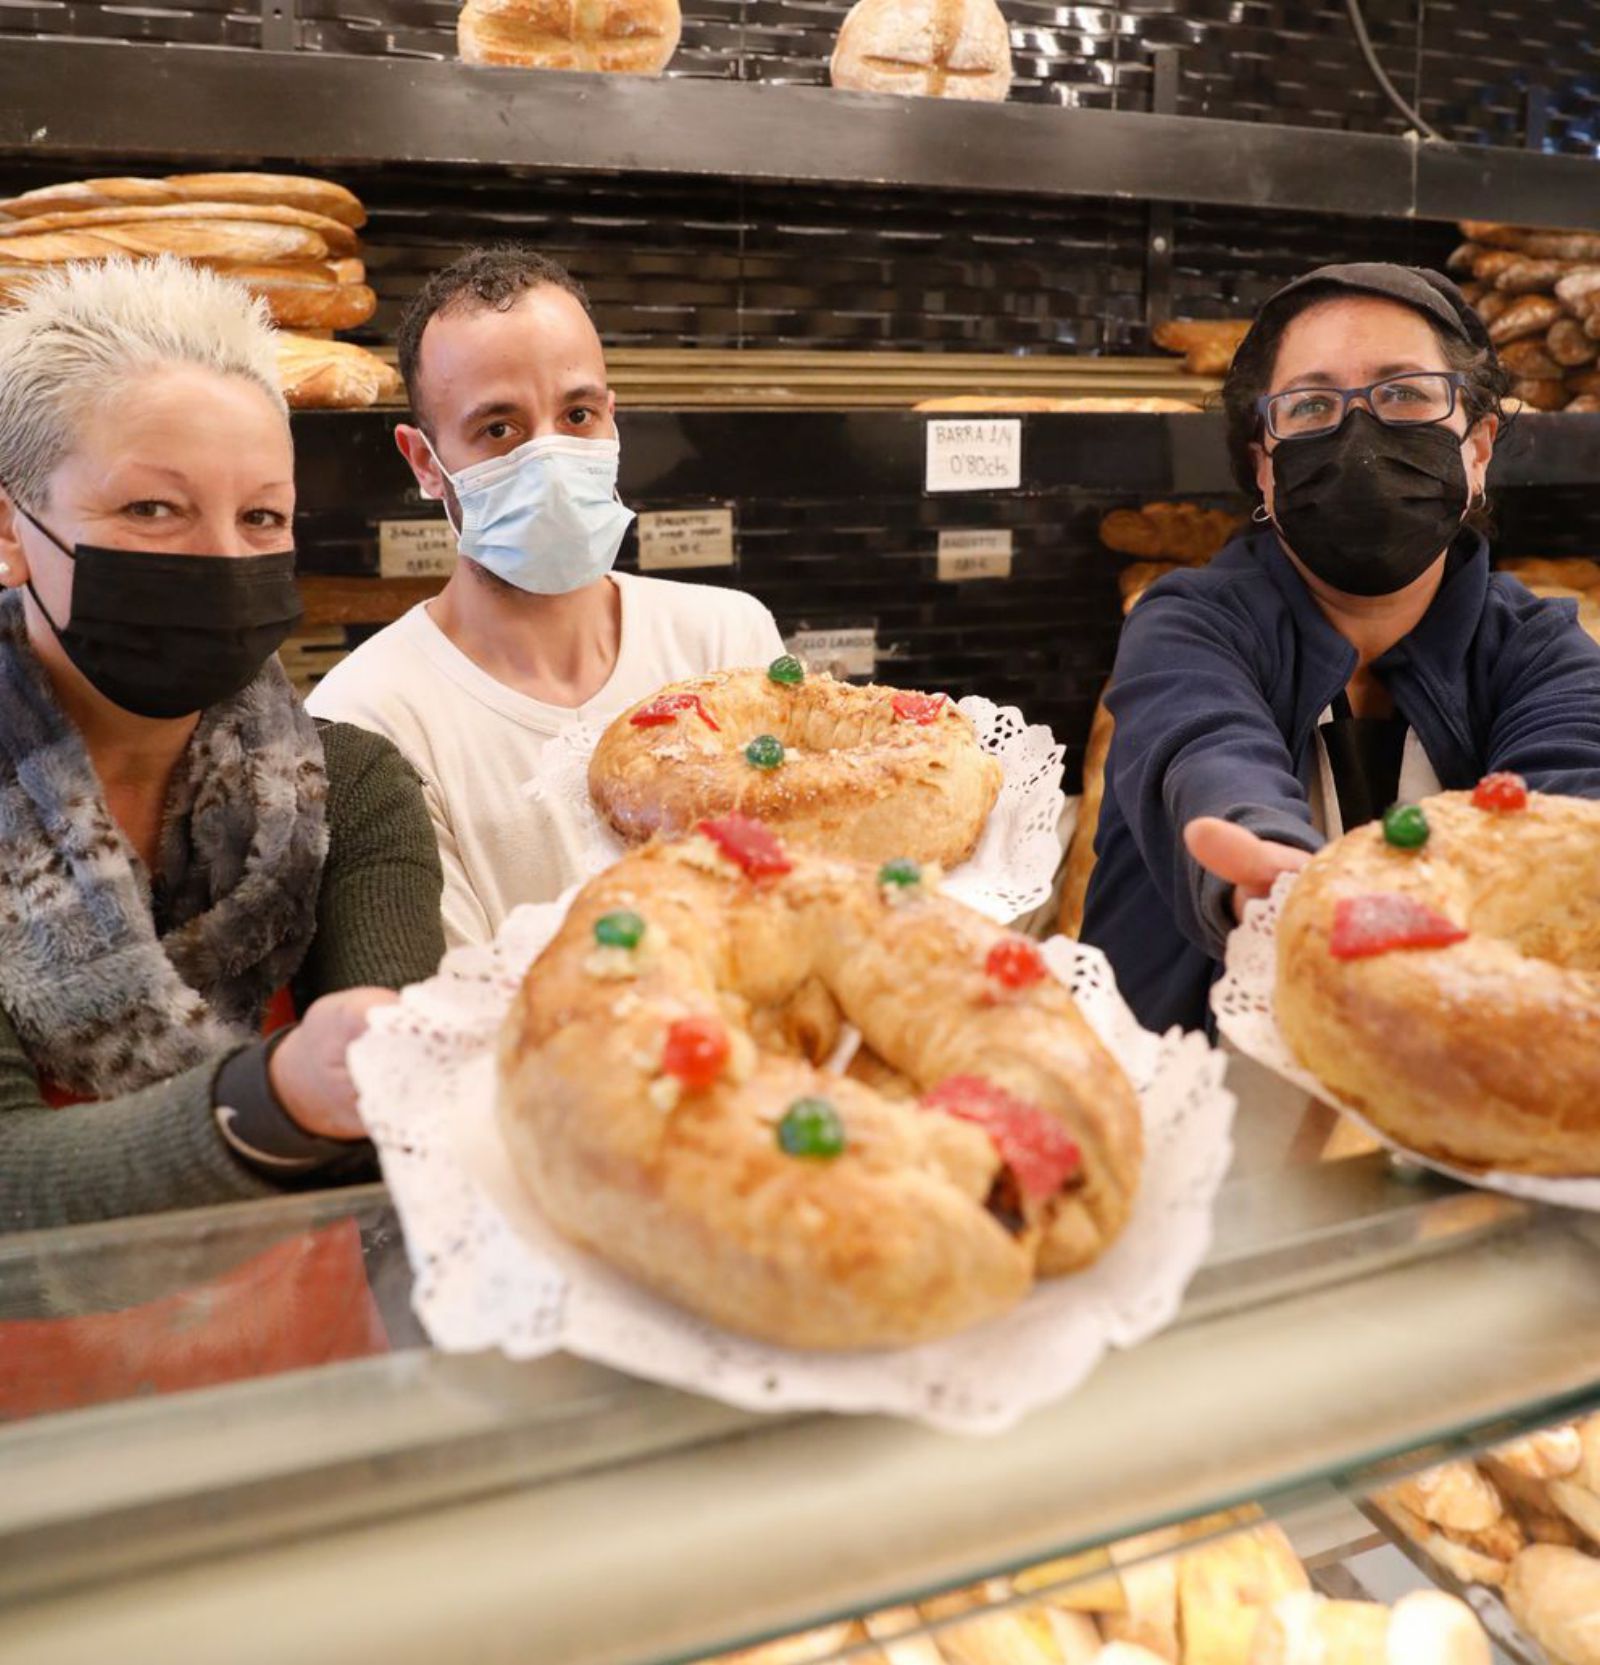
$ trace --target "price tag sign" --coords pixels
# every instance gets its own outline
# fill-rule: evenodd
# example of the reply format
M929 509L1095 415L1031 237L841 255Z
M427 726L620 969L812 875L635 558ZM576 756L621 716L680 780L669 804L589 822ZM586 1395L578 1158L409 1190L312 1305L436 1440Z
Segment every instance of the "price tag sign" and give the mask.
M874 675L877 658L876 630L872 627L851 627L836 629L799 630L785 640L788 650L816 670L830 672L839 678Z
M940 581L954 582L990 578L1007 578L1012 574L1013 538L1010 530L941 530L938 536L938 554L937 576Z
M447 520L440 518L379 522L380 575L385 579L447 577L454 571L458 556L456 537Z
M983 491L1019 488L1021 479L1021 419L956 419L932 418L927 422L925 490L930 493Z
M732 509L726 507L702 510L649 511L638 514L639 562L641 571L732 566L735 560Z

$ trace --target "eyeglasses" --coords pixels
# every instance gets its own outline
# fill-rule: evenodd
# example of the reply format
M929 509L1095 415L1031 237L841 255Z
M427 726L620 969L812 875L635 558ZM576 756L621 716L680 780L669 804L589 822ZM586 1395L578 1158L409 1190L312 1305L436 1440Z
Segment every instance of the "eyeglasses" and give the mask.
M1462 372L1420 372L1396 375L1359 388L1303 387L1257 399L1256 407L1272 437L1280 441L1312 437L1334 431L1342 425L1353 401L1364 401L1371 414L1386 425L1423 425L1444 422L1455 412L1458 394L1468 383Z

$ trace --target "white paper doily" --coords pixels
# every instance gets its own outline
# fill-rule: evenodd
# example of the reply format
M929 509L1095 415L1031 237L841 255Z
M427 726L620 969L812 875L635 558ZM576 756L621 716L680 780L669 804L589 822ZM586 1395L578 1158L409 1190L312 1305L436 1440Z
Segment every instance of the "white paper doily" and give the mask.
M1392 1152L1457 1181L1520 1198L1600 1212L1600 1179L1560 1179L1461 1169L1413 1151L1377 1129L1359 1111L1344 1103L1296 1060L1275 1020L1273 1000L1276 977L1276 931L1281 910L1297 876L1290 872L1280 876L1268 900L1247 903L1243 922L1228 938L1224 975L1214 984L1210 1000L1222 1034L1247 1056L1344 1114Z
M491 947L454 951L435 979L407 990L400 1004L374 1012L371 1028L349 1053L362 1108L402 1222L414 1275L413 1306L435 1344L448 1352L500 1348L515 1358L537 1357L559 1349L640 1376L753 1409L891 1413L966 1432L994 1432L1081 1384L1108 1346L1130 1347L1169 1323L1210 1242L1213 1201L1231 1160L1232 1095L1222 1084L1224 1061L1198 1034L1155 1036L1141 1029L1117 994L1108 964L1098 952L1059 936L1042 946L1046 962L1074 991L1086 1015L1128 1072L1141 1097L1147 1150L1136 1211L1124 1235L1100 1263L1084 1274L1043 1284L1013 1313L947 1340L915 1348L843 1356L786 1350L743 1339L699 1320L630 1282L549 1229L515 1178L494 1117L494 1049L499 1026L525 969L555 932L571 894L557 902L514 911Z
M981 696L966 696L957 705L974 723L981 748L1001 760L1003 775L1002 789L973 857L946 875L945 892L998 922L1010 923L1048 900L1063 850L1059 829L1063 800L1064 749L1046 725L1028 724L1016 707L1002 707ZM580 724L563 731L543 752L540 775L523 786L523 793L561 806L564 820L576 828L581 843L580 872L585 879L600 873L626 853L628 847L596 813L588 791L588 765L605 725Z

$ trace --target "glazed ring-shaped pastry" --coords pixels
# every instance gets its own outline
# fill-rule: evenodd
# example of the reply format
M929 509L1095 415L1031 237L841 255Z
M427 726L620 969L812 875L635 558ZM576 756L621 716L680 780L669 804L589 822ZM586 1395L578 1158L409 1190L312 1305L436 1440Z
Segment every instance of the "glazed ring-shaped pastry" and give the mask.
M972 855L1000 790L1001 765L980 748L971 720L944 697L841 682L783 658L769 668L724 671L675 683L619 715L602 736L589 765L589 788L596 808L627 842L687 832L705 817L739 813L766 821L787 838L856 859L879 861L899 856L951 867Z
M939 893L935 877L904 861L879 869L784 847L761 825L732 816L685 840L655 843L624 858L581 890L559 932L528 972L501 1035L499 1116L521 1180L555 1228L658 1293L727 1328L786 1346L838 1349L910 1344L946 1335L1012 1308L1037 1279L1089 1266L1122 1232L1137 1187L1143 1132L1132 1086L1032 945ZM850 1024L863 1040L849 1074L823 1068Z
M1474 792L1448 792L1424 800L1417 821L1392 827L1406 842L1391 842L1380 822L1360 827L1317 854L1293 887L1278 923L1277 1022L1295 1055L1334 1093L1399 1142L1425 1155L1467 1167L1567 1176L1600 1174L1600 803L1523 791L1515 776L1492 776Z

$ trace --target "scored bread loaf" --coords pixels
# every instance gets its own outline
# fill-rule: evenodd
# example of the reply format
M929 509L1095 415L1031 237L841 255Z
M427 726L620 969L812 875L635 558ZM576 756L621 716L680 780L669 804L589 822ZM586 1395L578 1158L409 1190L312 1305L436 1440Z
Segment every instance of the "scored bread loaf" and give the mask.
M226 274L266 301L274 324L282 329L300 331L352 329L368 321L377 310L377 294L364 284L325 282L292 277L279 279L270 267L234 270Z
M0 203L0 215L20 219L64 211L206 202L281 206L300 209L358 228L366 222L365 210L354 193L330 181L307 176L225 172L149 178L101 178L42 187Z
M314 409L362 408L401 396L402 387L397 371L373 354L351 343L310 339L280 331L275 340L280 381L289 404L295 408Z
M678 0L467 0L457 20L458 51L463 62L481 65L659 76L675 53L681 33L681 12Z
M233 222L301 227L319 235L331 253L337 256L355 255L359 244L355 232L344 223L299 209L275 205L250 206L224 203L198 203L178 205L127 207L104 207L39 215L28 219L0 224L0 242L26 236L116 226L148 226L160 228L174 223Z
M1000 102L1007 98L1013 78L1009 29L995 0L857 0L841 27L830 65L831 84L844 90Z

